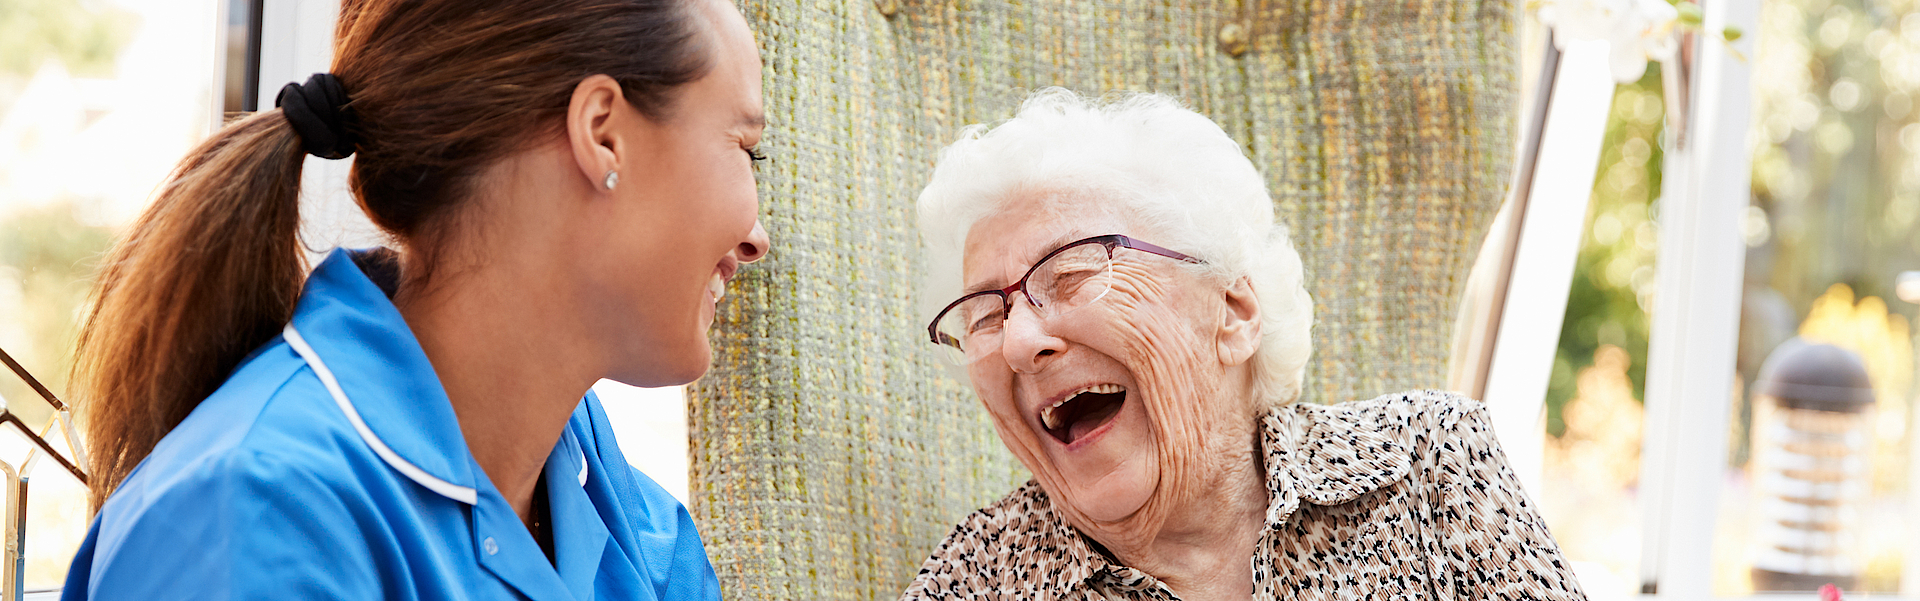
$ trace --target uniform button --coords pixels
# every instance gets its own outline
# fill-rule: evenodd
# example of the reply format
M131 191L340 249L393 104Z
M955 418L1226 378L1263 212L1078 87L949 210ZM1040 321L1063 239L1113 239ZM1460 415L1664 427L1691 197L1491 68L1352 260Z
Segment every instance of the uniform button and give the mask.
M483 540L483 549L489 556L497 554L499 549L497 543L494 538L490 537Z

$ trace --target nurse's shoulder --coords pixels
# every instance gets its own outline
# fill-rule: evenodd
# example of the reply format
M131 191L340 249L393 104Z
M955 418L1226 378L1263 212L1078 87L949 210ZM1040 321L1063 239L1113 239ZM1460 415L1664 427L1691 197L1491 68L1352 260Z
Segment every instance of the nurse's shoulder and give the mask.
M391 512L384 507L410 493L363 441L319 380L283 339L277 338L244 361L241 367L161 442L102 507L79 555L74 578L88 562L85 591L95 598L247 597L264 592L302 598L349 598L382 596L381 562L399 557Z

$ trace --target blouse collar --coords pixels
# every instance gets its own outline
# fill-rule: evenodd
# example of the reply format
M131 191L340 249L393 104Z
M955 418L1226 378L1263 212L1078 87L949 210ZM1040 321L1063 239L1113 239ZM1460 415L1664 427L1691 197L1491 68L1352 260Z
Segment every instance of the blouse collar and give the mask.
M1389 419L1377 409L1359 409L1349 406L1298 403L1269 411L1262 420L1262 439L1265 449L1268 488L1270 496L1269 527L1284 523L1286 515L1275 511L1284 508L1291 514L1291 494L1295 494L1314 504L1324 506L1338 505L1404 478L1412 466L1408 449L1397 441L1403 431L1398 420Z

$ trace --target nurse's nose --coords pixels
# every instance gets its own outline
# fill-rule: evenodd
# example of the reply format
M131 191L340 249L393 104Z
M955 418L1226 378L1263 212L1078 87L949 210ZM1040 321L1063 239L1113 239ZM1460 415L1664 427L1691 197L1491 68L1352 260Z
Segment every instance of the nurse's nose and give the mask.
M763 259L770 251L770 236L757 219L752 229L749 233L747 239L738 244L733 253L736 259L743 263L751 263Z

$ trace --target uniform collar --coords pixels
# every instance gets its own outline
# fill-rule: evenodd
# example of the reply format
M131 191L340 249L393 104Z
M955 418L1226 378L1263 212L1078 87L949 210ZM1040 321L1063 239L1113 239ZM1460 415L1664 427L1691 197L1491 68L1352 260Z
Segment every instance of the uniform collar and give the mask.
M586 489L588 481L593 475L580 439L570 434L563 435L550 455L545 468L546 489L549 499L557 566L560 577L575 599L587 599L593 597L593 584L611 533ZM576 412L576 419L586 413L584 403Z
M606 544L611 534L586 487L593 474L585 449L571 427L563 431L545 465L558 571L547 565L542 551L511 508L487 479L480 477L443 387L419 343L389 298L398 275L388 253L334 250L313 273L284 337L318 377L366 444L392 468L425 488L472 507L472 545L480 563L530 599L590 598ZM590 402L575 408L574 421L582 421Z
M481 489L483 501L473 509L472 544L480 565L530 599L588 599L594 597L594 586L611 533L598 507L586 489L588 480L596 476L588 464L583 444L570 427L556 443L545 464L543 476L549 503L556 565L550 565L539 546L506 502L488 482ZM584 403L576 411L573 418L580 421L587 410Z
M1270 410L1261 417L1260 433L1269 499L1266 521L1267 528L1278 528L1288 523L1302 501L1322 506L1338 505L1404 478L1412 465L1406 446L1397 441L1403 431L1394 420L1382 419L1381 415L1338 405L1294 404ZM1069 525L1037 483L1030 482L1013 496L1036 495L1034 524L1042 530L1042 544L1061 554L1060 578L1048 580L1061 584L1044 598L1071 599L1070 591L1095 578L1103 579L1103 586L1134 590L1158 586L1158 579L1113 560L1091 540Z
M380 252L333 250L311 274L284 336L321 379L365 442L393 468L436 493L472 506L476 501L476 470L447 395L424 351L381 285L368 275L390 279L395 274ZM358 263L366 263L366 273Z

